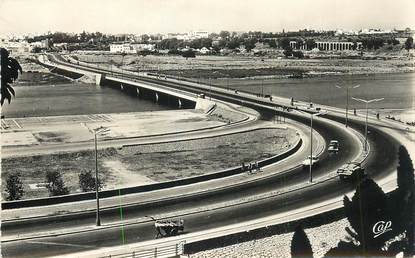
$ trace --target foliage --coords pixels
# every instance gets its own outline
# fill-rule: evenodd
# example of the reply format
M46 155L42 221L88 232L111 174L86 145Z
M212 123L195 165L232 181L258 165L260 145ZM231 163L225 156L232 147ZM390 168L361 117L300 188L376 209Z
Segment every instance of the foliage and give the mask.
M230 32L228 31L221 31L219 34L219 35L222 39L226 39L230 37Z
M345 228L353 242L340 242L338 246L330 250L325 257L345 256L393 256L402 251L408 256L413 255L414 230L414 169L409 155L406 149L402 145L399 149L399 164L397 168L397 178L398 188L387 195L381 189L373 180L367 178L358 184L355 194L351 201L346 195L344 198L344 207L346 216L352 228L353 229ZM387 227L378 227L375 225L387 225L384 223L389 223ZM392 239L392 243L386 244Z
M79 175L79 183L80 189L84 192L94 191L95 190L96 182L95 178L92 175L92 171L88 170L90 171L82 171ZM99 180L98 184L100 189L102 188L102 184Z
M10 201L16 200L20 200L24 194L24 190L23 185L20 174L18 173L12 173L14 174L9 174L6 180L6 191L8 194L7 200Z
M279 46L283 49L285 50L290 49L292 50L290 46L290 39L285 37L284 38L280 38L279 41Z
M376 37L370 37L368 38L364 38L361 40L362 44L365 49L372 50L372 49L376 50L383 46L385 42L385 40L384 38Z
M414 254L413 245L409 243L414 243L414 219L413 215L415 211L414 203L415 199L414 167L413 166L412 161L406 149L402 146L401 146L398 153L399 163L397 170L397 180L398 188L395 195L393 195L395 203L399 204L395 207L398 212L396 212L395 220L403 222L401 230L406 230L407 241L406 250L407 253Z
M290 47L286 48L283 52L283 54L287 57L294 55L293 54L292 48Z
M252 39L253 38L249 39L245 39L243 44L244 44L246 51L250 52L253 48L255 48L256 39Z
M9 52L4 48L0 48L1 68L1 96L0 103L2 106L7 98L9 104L10 104L12 95L15 96L15 92L13 88L12 88L10 84L17 80L18 76L18 72L22 73L22 68L16 59L9 57Z
M392 236L391 231L375 238L375 233L373 232L373 228L376 223L380 221L390 221L392 220L386 195L382 190L373 180L367 178L358 184L355 194L351 201L345 195L344 202L345 212L350 224L356 233L355 238L360 244L361 251L364 252L374 253L381 250L386 240L387 240Z
M298 225L295 229L291 244L291 257L313 257L313 254L310 242L308 238L301 225Z
M300 59L304 58L304 55L302 51L293 51L292 54L293 56Z
M194 51L189 49L189 50L184 51L182 52L182 56L186 58L193 58L195 57L195 53Z
M413 39L412 37L408 37L406 41L405 42L405 49L408 50L412 48L413 46Z
M67 187L65 187L62 177L62 175L57 171L48 171L46 174L46 188L49 190L50 196L56 196L69 194L69 191Z
M317 45L314 39L307 39L305 45L306 43L307 49L308 50L314 49Z

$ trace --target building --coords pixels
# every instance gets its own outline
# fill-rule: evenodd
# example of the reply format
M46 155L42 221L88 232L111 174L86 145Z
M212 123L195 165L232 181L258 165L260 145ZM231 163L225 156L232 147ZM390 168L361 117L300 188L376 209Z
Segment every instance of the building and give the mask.
M163 36L163 39L170 39L175 38L179 40L189 41L197 39L206 38L208 38L209 34L207 31L190 31L192 32L182 33L169 33Z
M202 54L206 54L210 53L210 50L208 48L204 47L202 47L199 52Z
M316 41L315 43L317 48L321 50L328 51L345 51L354 50L354 42L326 41ZM304 50L308 49L306 44L305 43L300 46L297 45L299 44L295 41L290 41L289 43L291 48L294 49L299 49ZM356 42L356 49L360 49L362 47L362 43L360 42Z
M19 42L8 41L4 41L3 43L2 41L2 47L6 48L9 52L14 53L28 53L32 51L33 47L33 45L25 41Z
M153 44L131 44L132 48L136 50L136 52L143 51L151 51L151 52L155 51L155 45Z
M126 43L123 43L119 44L110 44L110 53L122 53L131 54L136 53L142 51L155 51L155 45L153 44L136 44Z
M130 43L122 43L120 44L110 44L110 53L135 53L137 52L132 46Z

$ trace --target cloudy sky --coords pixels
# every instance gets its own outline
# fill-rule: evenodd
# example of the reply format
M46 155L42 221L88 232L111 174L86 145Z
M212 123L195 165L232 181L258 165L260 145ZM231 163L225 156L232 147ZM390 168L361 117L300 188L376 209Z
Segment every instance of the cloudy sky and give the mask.
M415 0L409 0L239 0L0 0L0 35L9 34L40 33L52 31L80 32L84 30L89 32L98 31L108 33L151 33L182 32L194 30L206 30L210 32L217 32L221 30L242 31L256 30L267 31L295 30L303 28L316 29L343 29L348 30L366 28L380 28L387 29L411 27L415 29Z

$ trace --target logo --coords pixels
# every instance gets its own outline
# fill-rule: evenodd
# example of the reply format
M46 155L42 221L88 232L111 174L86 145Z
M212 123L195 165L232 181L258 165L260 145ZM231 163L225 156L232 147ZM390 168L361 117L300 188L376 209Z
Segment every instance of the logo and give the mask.
M387 232L392 230L391 225L392 227L392 222L390 221L384 222L386 221L379 221L374 225L372 230L374 234L374 238L376 238L381 235Z

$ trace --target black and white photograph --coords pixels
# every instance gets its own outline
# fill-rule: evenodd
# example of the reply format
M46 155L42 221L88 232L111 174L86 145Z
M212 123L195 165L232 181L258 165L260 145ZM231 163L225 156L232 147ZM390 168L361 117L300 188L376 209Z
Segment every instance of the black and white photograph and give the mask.
M1 257L8 258L264 258L415 257L415 185L414 181L415 143L415 0L294 0L209 0L0 0L1 114Z

